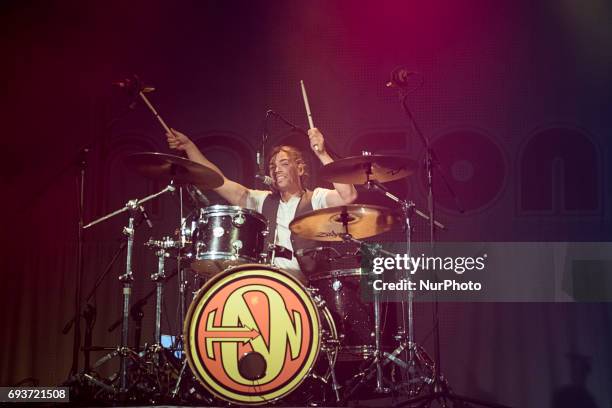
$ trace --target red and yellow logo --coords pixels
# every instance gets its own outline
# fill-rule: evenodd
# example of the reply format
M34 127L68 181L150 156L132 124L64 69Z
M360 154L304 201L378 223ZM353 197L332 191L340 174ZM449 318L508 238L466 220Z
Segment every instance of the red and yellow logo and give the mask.
M291 277L270 267L259 265L245 265L219 274L203 288L190 307L185 326L186 349L189 362L193 371L203 384L215 395L230 402L256 405L279 399L293 391L306 377L316 360L319 349L319 320L315 305L301 284ZM245 378L239 369L240 359L252 352L258 353L265 361L265 370L257 380Z

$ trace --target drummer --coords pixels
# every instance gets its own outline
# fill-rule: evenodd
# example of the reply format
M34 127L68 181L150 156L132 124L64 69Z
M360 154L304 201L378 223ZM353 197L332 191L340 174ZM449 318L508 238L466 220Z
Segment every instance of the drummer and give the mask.
M214 190L232 205L243 207L262 213L269 221L268 241L288 250L289 256L283 257L275 256L274 265L281 269L290 273L303 282L306 282L305 274L312 272L315 266L315 260L309 256L300 257L295 255L295 251L315 246L315 241L307 240L290 233L289 224L294 218L307 212L324 208L351 204L357 199L357 192L352 184L333 183L334 190L317 188L311 191L306 188L309 173L307 164L301 151L294 147L285 145L277 146L272 149L268 163L269 174L272 179L271 191L249 189L242 185L225 177L220 169L206 158L192 141L184 134L173 129L171 134L166 134L169 148L185 152L190 160L212 168L224 177L224 184ZM323 165L334 162L326 150L323 135L317 128L310 128L308 132L311 149Z

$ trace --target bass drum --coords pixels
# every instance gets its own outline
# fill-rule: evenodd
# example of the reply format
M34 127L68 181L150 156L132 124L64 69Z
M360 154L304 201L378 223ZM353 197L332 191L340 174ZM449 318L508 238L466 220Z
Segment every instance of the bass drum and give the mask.
M331 377L338 346L336 329L327 309L319 306L298 280L278 269L267 265L248 264L230 268L216 275L203 286L190 305L184 328L185 350L191 370L204 387L217 397L231 403L241 405L260 405L283 399L295 392L306 378L320 382L319 389L326 383L331 390Z

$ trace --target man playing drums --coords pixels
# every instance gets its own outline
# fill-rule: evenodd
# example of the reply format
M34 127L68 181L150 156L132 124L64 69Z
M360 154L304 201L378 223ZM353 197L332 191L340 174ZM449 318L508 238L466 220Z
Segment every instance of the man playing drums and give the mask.
M275 257L274 265L281 269L290 273L303 282L307 281L304 274L313 271L315 262L312 258L305 256L296 256L296 251L314 246L315 242L301 238L290 232L289 224L295 217L314 210L330 207L352 204L358 195L353 185L334 183L334 190L319 188L310 191L305 187L309 172L301 151L291 146L281 145L272 149L268 162L269 174L272 179L271 191L253 190L226 178L218 167L207 159L193 142L183 133L173 130L173 134L167 134L168 145L172 149L185 152L190 160L208 166L223 175L224 184L214 190L232 205L243 207L262 213L269 221L268 241L292 251L293 255L290 259ZM311 128L308 132L311 149L324 166L334 161L326 150L323 136L317 128Z

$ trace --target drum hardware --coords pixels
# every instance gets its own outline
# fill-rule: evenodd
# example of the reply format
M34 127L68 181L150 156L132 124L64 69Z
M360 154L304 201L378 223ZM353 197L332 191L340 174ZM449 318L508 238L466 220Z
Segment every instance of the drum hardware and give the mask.
M156 362L158 362L157 353L161 348L161 325L162 313L163 291L163 287L165 280L165 258L170 256L163 244L168 244L168 240L162 242L162 246L151 246L156 249L155 253L158 258L158 268L157 272L152 274L150 278L156 284L156 302L155 311L154 346L156 354Z
M197 208L207 207L211 205L209 200L197 186L188 184L185 187L188 194L194 206Z
M435 253L435 238L436 228L445 229L435 219L434 176L434 167L438 169L438 174L449 192L454 199L458 210L463 214L464 211L457 196L444 176L437 157L428 139L418 125L407 103L409 92L407 82L398 79L397 73L407 70L399 67L392 74L392 83L398 88L401 105L414 132L422 142L425 152L425 167L428 193L427 204L430 243L431 251ZM493 407L501 407L499 405L460 396L453 393L441 371L440 335L438 303L438 294L434 290L433 315L433 329L434 357L431 363L432 372L431 381L426 381L427 394L417 397L408 393L412 398L404 402L399 406L412 406L417 403L421 406L428 405L433 401L437 401L440 405L445 407L449 404L456 405L463 405L467 403ZM414 345L413 339L409 337L407 347ZM434 281L438 282L438 277L434 270L433 275ZM381 192L385 191L379 183L375 183ZM404 211L407 224L408 222L408 211ZM419 216L424 217L421 213L415 211ZM412 324L412 319L409 315L409 323ZM388 194L384 194L389 198L394 199ZM408 302L412 303L410 296ZM402 205L403 210L406 205Z
M208 200L195 185L207 189L212 189L223 185L224 181L223 176L213 169L179 156L154 152L138 153L126 157L126 165L138 173L150 179L158 181L167 181L180 185L179 189L180 209L181 243L186 244L186 237L184 233L185 219L183 215L183 202L182 185L187 185L187 191L195 200ZM177 268L179 272L179 323L182 328L186 311L185 307L187 283L183 268L181 268L181 256L177 256ZM137 93L156 118L166 133L173 134L171 130L145 95L143 90L138 83Z
M162 190L156 193L150 195L142 199L135 199L128 201L124 207L89 223L82 228L86 229L123 212L128 212L128 225L124 227L123 232L126 237L127 242L126 261L125 272L119 278L123 285L122 293L123 297L123 312L120 351L120 382L119 395L125 399L128 388L128 363L126 350L128 350L129 319L130 301L133 280L132 263L132 258L135 228L134 223L136 213L145 209L141 205L166 193L175 191L174 185L169 185Z
M401 304L402 318L401 323L398 327L398 332L395 336L400 345L391 353L386 353L383 363L391 361L400 367L405 369L404 381L411 381L416 372L417 368L427 366L431 367L431 363L427 364L428 362L422 359L423 355L427 357L425 353L417 353L418 347L414 339L414 292L409 289L406 301L402 300ZM404 231L406 235L406 249L405 254L410 256L411 252L411 227L410 222L412 214L416 213L429 220L428 216L420 212L416 207L414 203L407 200L402 200L392 194L378 181L370 178L370 174L366 174L366 188L377 191L394 201L400 206L403 215L404 225ZM407 350L407 364L401 359L396 356ZM432 224L443 229L446 227L432 218ZM410 396L416 395L421 391L421 387L417 387L416 392L407 394ZM411 282L411 276L409 272L404 275L408 282ZM377 366L377 373L381 372L382 367L380 363ZM377 377L377 389L380 383L380 377ZM375 252L381 252L381 248L377 247ZM375 297L379 294L375 290ZM420 376L424 379L428 377Z
M187 365L187 359L186 359L182 362L180 371L174 388L171 395L173 399L176 398L179 392L183 378Z
M93 329L95 324L97 313L96 307L89 303L87 303L83 311L82 315L85 320L85 329L83 346L84 356L84 372L88 372L90 368L90 356L89 349L91 348L92 344Z
M145 305L150 298L156 293L156 289L153 289L140 299L133 303L132 307L130 309L130 314L133 318L133 316L138 313L137 309ZM107 331L111 332L121 325L122 321L122 316L108 327ZM91 347L90 349L91 351L110 350L114 350L116 347L103 347L105 348L97 347ZM175 268L169 275L165 276L164 281L166 282L173 278L178 273ZM135 343L138 344L138 342Z
M275 244L268 244L268 248L267 252L263 254L264 261L261 263L266 263L264 259L272 258L272 253L274 253L275 257L284 258L290 260L293 258L293 252L285 247Z
M290 229L302 237L322 241L334 241L341 240L364 247L365 242L360 240L388 230L395 224L396 217L392 216L390 210L383 207L353 205L336 207L313 211L294 220L290 225ZM373 348L367 344L354 345L351 350L365 358L372 357L372 363L355 377L360 379L357 384L342 398L345 400L369 379L375 375L376 380L375 393L388 393L392 389L385 387L382 368L389 360L402 368L401 360L395 356L405 349L404 342L400 342L400 352L383 355L381 341L381 309L380 294L374 290L373 314L374 319L373 323L374 343ZM408 363L403 366L413 367L418 364L414 360L419 355L414 352L413 329L412 295L410 291L408 302L408 336L409 352ZM410 254L410 213L414 205L404 200L401 205L404 212L405 226L407 237L407 253ZM342 289L343 284L339 277L342 273L335 276L324 276L323 279L331 279L330 289L338 294ZM394 257L394 254L377 246L376 253ZM337 306L339 301L338 296L334 294L333 298ZM370 174L366 168L365 179L369 181ZM342 324L345 317L341 315L337 324ZM347 327L341 327L340 333L347 333ZM316 276L310 279L315 282L322 279ZM361 312L359 316L368 316L368 312ZM353 233L358 234L359 238L354 237ZM327 304L331 303L329 298Z
M187 190L190 195L197 200L208 200L195 185L207 189L212 189L223 185L224 181L223 177L215 170L203 165L184 158L168 154L153 152L147 153L137 153L127 157L126 164L135 171L148 178L155 180L169 181L179 185L188 185ZM186 312L185 307L187 281L181 263L181 256L177 256L177 268L179 272L179 323L182 328ZM167 134L172 134L172 131L159 114L143 92L147 90L138 83L137 93L158 121ZM185 222L183 211L182 187L179 186L181 238L182 245L186 244L186 235L184 230Z
M87 381L111 394L116 394L116 390L111 386L102 381L101 381L94 377L90 374L85 373L84 376L85 377Z
M406 201L401 199L389 192L387 188L377 180L368 178L365 184L366 188L370 190L380 192L388 198L399 204L403 214L405 214L407 210L417 215L423 219L429 222L430 218L429 216L418 209L413 202ZM447 229L445 225L434 219L433 223L435 227L441 230L445 230Z
M373 155L369 152L364 151L363 155L336 161L325 166L323 170L323 177L334 182L350 182L365 185L367 189L379 192L395 202L400 206L403 217L404 230L406 234L406 254L410 255L411 230L410 225L410 218L413 213L429 221L430 217L417 209L413 203L406 200L401 200L382 185L381 180L386 182L400 179L415 173L416 163L404 156L393 156ZM406 342L400 342L400 346L405 343L414 346L413 309L414 294L409 290L407 302L402 302L402 315L405 316L402 324L399 328L398 335L402 338L408 336ZM383 393L381 370L380 355L376 364L377 380L376 390ZM374 295L375 315L375 322L379 324L380 304L376 291ZM346 234L343 239L359 244L361 243L348 233L348 224L345 228ZM408 347L408 361L412 364L416 356L413 347ZM443 224L431 218L432 224L441 230L446 228ZM377 328L375 332L379 342L380 332ZM380 354L380 349L377 345L376 352ZM407 324L407 334L403 324ZM394 256L395 254L388 253L387 255ZM410 281L410 274L406 277Z
M165 236L159 240L155 240L151 238L144 245L153 249L161 249L165 250L174 249L180 249L184 247L183 242L174 240L169 236ZM169 257L171 253L167 253L167 257Z
M363 151L361 156L340 159L323 167L322 177L328 181L358 184L364 184L367 189L381 193L399 205L402 211L404 228L406 235L406 254L410 255L411 230L410 223L410 218L413 213L430 222L432 228L445 229L445 226L417 209L413 203L399 198L391 193L381 183L400 179L411 175L415 173L417 166L414 161L405 156L396 156L374 155L367 151ZM414 360L420 356L415 353L413 304L415 295L409 290L407 301L402 301L401 307L403 319L397 335L400 339L399 350L408 349L408 366L412 367L418 363ZM377 344L375 361L376 375L376 388L377 392L383 392L381 363L387 362L388 356L381 362L380 344L380 330L376 329ZM375 323L380 324L380 303L377 292L374 291ZM355 239L348 234L347 228L345 239L357 243ZM399 360L395 356L393 362L397 364ZM410 274L406 277L410 281ZM406 331L404 324L408 326Z

